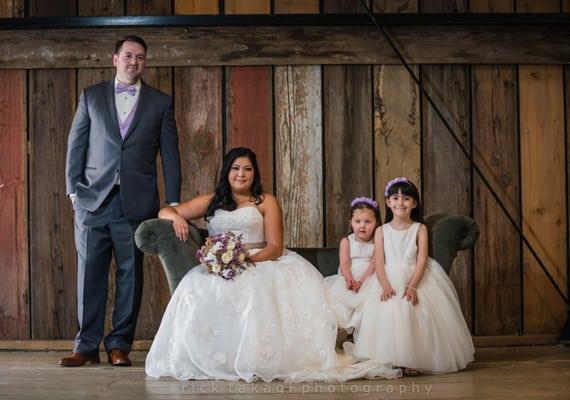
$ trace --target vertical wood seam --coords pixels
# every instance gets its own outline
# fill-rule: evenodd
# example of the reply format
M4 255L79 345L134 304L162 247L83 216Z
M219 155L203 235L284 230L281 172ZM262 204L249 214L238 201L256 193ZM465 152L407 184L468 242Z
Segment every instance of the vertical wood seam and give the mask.
M525 312L524 289L525 285L524 272L524 251L525 245L522 239L523 234L523 210L522 167L522 149L521 134L520 111L520 83L519 64L517 64L515 74L516 82L517 86L516 91L516 108L517 116L516 120L517 124L516 130L517 130L518 163L519 171L520 171L518 179L519 189L519 200L518 221L520 229L519 238L522 238L519 242L519 255L520 263L519 267L520 275L520 296L521 301L520 310L521 319L520 328L520 334L524 336L525 330ZM516 8L516 0L513 0L515 4L515 10Z

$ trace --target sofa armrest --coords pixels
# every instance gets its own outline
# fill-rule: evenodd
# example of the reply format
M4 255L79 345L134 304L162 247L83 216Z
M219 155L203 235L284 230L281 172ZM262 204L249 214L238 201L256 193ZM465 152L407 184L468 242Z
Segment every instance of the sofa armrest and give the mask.
M189 238L186 242L182 242L177 239L171 221L163 219L150 219L141 223L135 233L135 241L137 245L145 254L154 255L158 255L166 275L171 293L172 293L180 281L191 268L199 264L199 262L196 257L196 252L200 247L203 241L201 232L194 224L189 224Z
M425 218L425 222L429 232L429 251L430 257L434 258L443 268L448 275L458 251L468 249L473 247L478 239L479 235L479 229L477 223L472 219L466 216L446 214L434 214Z

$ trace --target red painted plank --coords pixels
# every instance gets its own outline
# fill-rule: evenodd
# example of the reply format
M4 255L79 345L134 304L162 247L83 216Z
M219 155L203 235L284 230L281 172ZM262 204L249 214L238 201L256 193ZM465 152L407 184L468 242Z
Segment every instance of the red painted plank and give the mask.
M227 67L226 72L226 127L227 149L242 146L251 148L257 155L264 190L272 192L274 187L273 176L274 155L273 150L273 110L272 99L273 93L272 84L273 74L272 67L264 66L245 66L243 67ZM269 0L259 0L255 2L240 0L225 3L225 14L240 14L244 13L259 14L266 14L270 12Z
M273 192L273 167L274 161L273 146L272 67L255 66L257 67L230 67L226 69L227 78L226 82L227 149L234 147L243 146L251 148L257 155L264 191Z
M29 276L27 251L28 247L27 228L26 171L26 124L25 120L26 100L26 72L21 70L0 70L0 83L3 89L0 94L0 145L0 219L2 226L0 233L0 295L0 339L29 339Z

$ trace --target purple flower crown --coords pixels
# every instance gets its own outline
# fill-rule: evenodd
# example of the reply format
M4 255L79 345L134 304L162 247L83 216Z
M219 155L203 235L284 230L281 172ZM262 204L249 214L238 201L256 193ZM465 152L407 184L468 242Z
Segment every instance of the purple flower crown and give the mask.
M353 207L357 204L361 204L361 203L369 205L375 209L378 209L378 205L377 202L370 198L366 197L356 197L358 198L354 198L351 203L351 207Z
M385 188L385 192L384 194L386 198L389 196L389 190L391 187L392 186L397 183L409 183L409 180L405 177L398 177L389 181Z

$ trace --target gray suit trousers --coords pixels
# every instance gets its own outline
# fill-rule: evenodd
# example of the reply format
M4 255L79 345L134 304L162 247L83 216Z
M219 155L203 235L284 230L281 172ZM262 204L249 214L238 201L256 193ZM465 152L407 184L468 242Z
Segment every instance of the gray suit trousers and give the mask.
M115 302L112 319L112 329L103 341L106 351L117 348L128 354L131 349L141 302L143 283L143 255L134 243L134 233L140 222L129 221L124 214L121 202L120 190L116 187L110 193L99 208L91 212L77 206L75 210L75 238L78 257L78 295L77 300L79 329L75 340L74 351L88 355L98 354L100 344L103 338L108 288L108 277L111 260L114 255L117 266Z

